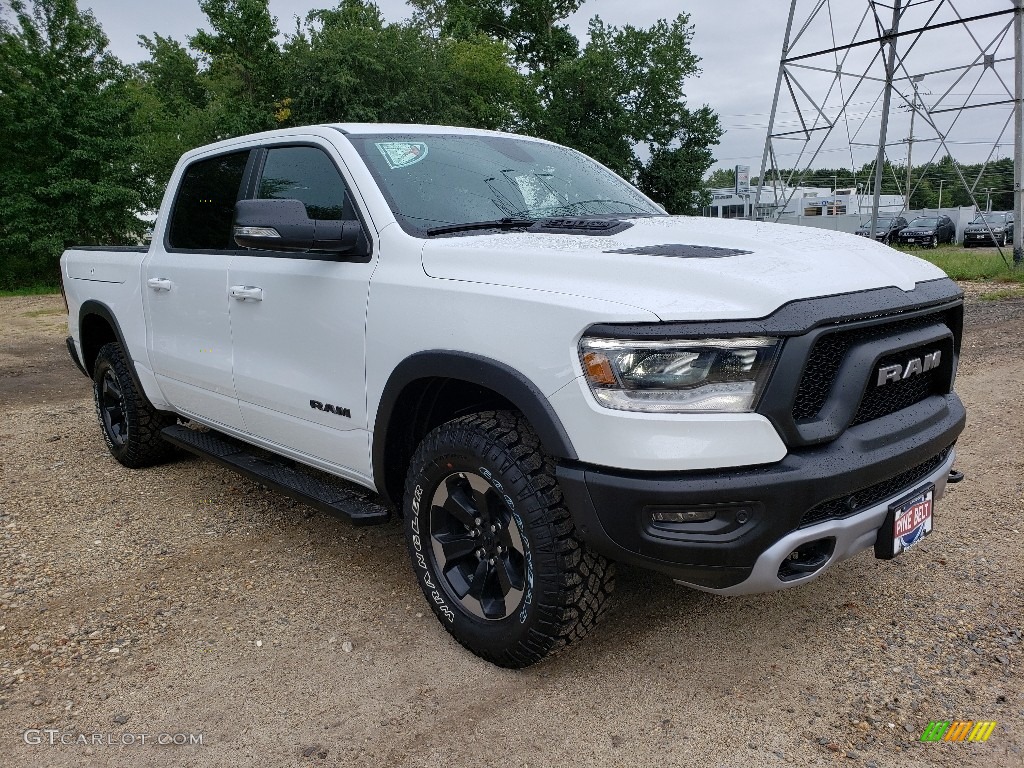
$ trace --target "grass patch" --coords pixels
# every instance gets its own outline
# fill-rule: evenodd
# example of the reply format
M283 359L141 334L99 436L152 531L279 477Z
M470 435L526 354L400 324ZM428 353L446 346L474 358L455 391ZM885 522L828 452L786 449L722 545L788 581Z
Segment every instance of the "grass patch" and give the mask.
M34 296L56 294L60 294L60 287L57 285L34 284L10 290L0 290L0 297L9 297Z
M1009 288L983 293L979 295L979 299L983 301L998 301L1006 299L1017 299L1024 298L1024 290L1020 290Z
M1024 284L1024 265L1019 265L1015 268L1008 268L996 249L968 249L955 245L945 245L935 249L899 247L898 250L924 259L942 269L954 280L992 281ZM1013 266L1012 250L1004 249L1007 261Z
M49 308L30 311L21 313L21 316L26 317L35 318L43 316L65 315L66 311L61 307L56 307L54 308Z

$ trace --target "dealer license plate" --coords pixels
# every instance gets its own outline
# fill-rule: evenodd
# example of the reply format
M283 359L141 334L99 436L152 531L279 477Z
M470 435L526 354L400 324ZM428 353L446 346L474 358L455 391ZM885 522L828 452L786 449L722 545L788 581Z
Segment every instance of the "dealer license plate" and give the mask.
M934 485L930 485L890 506L889 513L876 541L875 550L876 556L883 559L892 559L919 542L932 531L933 521Z

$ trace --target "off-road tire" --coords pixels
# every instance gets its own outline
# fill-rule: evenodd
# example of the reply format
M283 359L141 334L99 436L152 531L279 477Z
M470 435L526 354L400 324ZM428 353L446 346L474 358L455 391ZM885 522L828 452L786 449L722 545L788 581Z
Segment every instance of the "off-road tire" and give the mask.
M414 571L429 605L445 629L469 651L501 667L522 668L537 662L585 636L605 612L614 586L614 563L591 551L579 538L557 482L553 460L543 453L536 433L517 411L488 411L459 418L437 427L422 441L410 463L403 506L406 536ZM509 527L505 537L519 535L521 555L507 546L505 556L518 556L521 592L515 605L505 598L494 601L497 617L487 617L482 600L469 607L453 585L460 577L472 603L473 581L494 587L507 586L515 564L504 570L504 581L489 575L486 555L464 554L443 564L460 563L443 569L450 575L462 568L473 577L446 576L438 562L435 536L439 519L459 529L444 536L489 536L492 555L503 524ZM454 503L461 517L469 506L486 512L473 529L472 514L463 535L461 519L445 511ZM440 507L432 504L436 494L445 500ZM487 523L497 519L498 535ZM487 571L483 581L473 578L483 571Z
M99 350L93 369L93 391L98 421L108 449L117 461L129 468L142 468L166 461L174 452L174 447L161 438L160 432L164 427L176 424L176 414L157 410L136 385L125 353L120 343L107 343ZM110 425L116 419L117 429Z

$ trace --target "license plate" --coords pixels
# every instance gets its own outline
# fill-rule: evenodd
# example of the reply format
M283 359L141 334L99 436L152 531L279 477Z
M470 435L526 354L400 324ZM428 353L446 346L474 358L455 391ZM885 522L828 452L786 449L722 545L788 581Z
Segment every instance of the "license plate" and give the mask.
M920 489L913 494L890 506L885 522L879 532L875 547L875 556L884 559L892 559L919 542L932 531L933 521L934 485L930 485L925 488Z

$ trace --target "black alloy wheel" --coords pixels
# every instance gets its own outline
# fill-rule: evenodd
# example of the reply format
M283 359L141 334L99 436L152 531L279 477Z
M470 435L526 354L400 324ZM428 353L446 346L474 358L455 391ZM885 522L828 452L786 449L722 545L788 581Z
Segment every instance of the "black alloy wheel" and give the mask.
M526 589L526 553L521 532L502 496L488 481L475 472L456 472L447 476L437 487L430 502L429 516L431 553L437 572L443 575L443 588L469 613L485 620L502 620L519 609Z
M125 412L124 396L115 375L113 368L107 368L99 384L98 403L102 426L106 436L114 446L124 446L128 440L129 427Z

